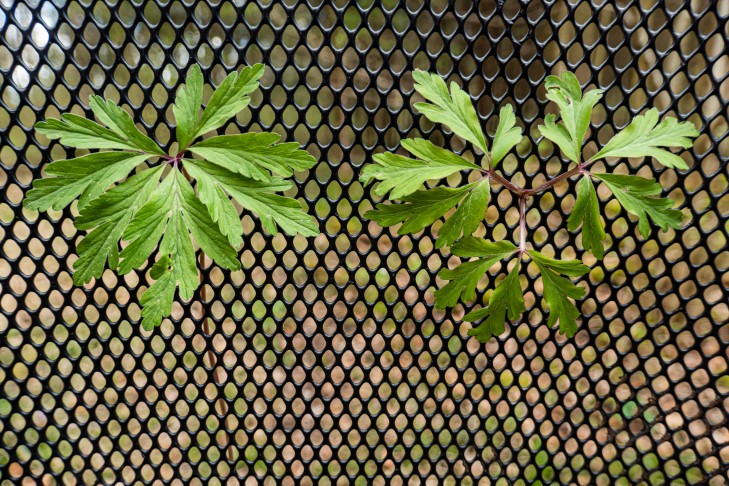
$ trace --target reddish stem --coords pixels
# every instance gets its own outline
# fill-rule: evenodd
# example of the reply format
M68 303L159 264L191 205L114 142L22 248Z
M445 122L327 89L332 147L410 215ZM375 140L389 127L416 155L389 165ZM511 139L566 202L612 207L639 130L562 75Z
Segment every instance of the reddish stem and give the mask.
M531 195L537 194L553 186L562 181L580 173L584 170L584 164L578 164L576 167L566 172L561 174L541 185L536 188L524 190L524 194Z
M535 188L526 189L518 186L510 182L497 172L492 169L483 170L487 177L495 180L511 192L520 197L523 195L528 196L532 196L542 192L564 180L576 175L588 173L585 168L592 162L589 161L584 163L580 163L574 168L561 174L541 185Z
M528 189L517 186L492 169L482 169L482 171L488 178L492 179L500 184L519 198L519 224L520 232L519 255L526 253L526 240L527 236L526 217L526 199L546 190L562 181L579 174L589 174L586 168L592 161L586 162L578 163L576 167L559 175L537 187Z
M498 173L493 170L494 169L490 169L485 172L488 177L498 182L507 189L511 192L519 196L525 192L526 190L513 184Z
M526 222L526 200L528 196L526 194L522 194L519 199L520 230L520 235L519 254L521 255L526 252L526 237L527 233Z

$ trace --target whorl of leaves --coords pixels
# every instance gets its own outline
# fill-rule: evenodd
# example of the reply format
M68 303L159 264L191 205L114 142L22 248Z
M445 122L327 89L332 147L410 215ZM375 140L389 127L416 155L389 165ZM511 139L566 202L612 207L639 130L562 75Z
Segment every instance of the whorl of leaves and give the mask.
M416 233L444 218L434 245L438 248L449 246L453 255L469 260L451 269L443 269L438 276L448 284L435 292L435 307L443 308L474 299L479 280L493 268L507 269L502 260L514 260L510 271L494 288L486 307L468 313L463 320L480 323L468 332L483 343L504 332L506 319L517 320L525 310L519 275L523 260L530 260L541 274L544 300L549 311L548 326L559 323L559 331L571 337L577 332L580 314L573 300L584 297L585 291L569 279L582 276L590 269L577 260L561 261L505 241L493 242L471 236L478 230L488 208L491 183L496 180L524 200L552 185L531 189L520 188L508 182L498 172L498 163L522 141L522 129L517 126L513 108L509 105L502 107L490 151L479 119L468 94L453 82L449 88L440 76L419 71L414 71L415 90L426 100L413 106L433 123L442 123L455 134L473 145L474 153L483 152L484 167L422 139L402 140L402 147L415 158L393 153L376 154L373 163L364 167L360 178L363 183L378 181L374 194L402 202L398 204L381 203L364 215L383 226L399 225L398 234ZM681 227L682 215L671 199L660 197L662 186L653 180L633 175L591 173L586 168L595 161L606 158L650 157L668 168L688 169L685 160L666 149L673 147L689 148L698 132L691 123L668 118L659 123L658 110L652 109L637 117L588 160L582 157L583 143L589 129L592 111L602 96L602 90L594 89L584 93L575 75L566 71L561 77L549 76L546 80L547 98L555 103L559 116L548 115L538 128L541 135L556 145L575 167L561 177L578 176L577 199L567 222L569 231L581 230L583 247L600 260L604 255L603 241L606 237L594 180L605 184L625 210L638 218L638 230L644 238L650 237L650 221L664 229ZM425 182L443 179L456 172L479 172L483 177L460 187L423 187Z
M39 211L60 210L78 199L76 228L89 231L77 246L78 258L74 265L74 283L81 285L101 276L106 266L123 274L142 268L157 253L149 273L154 282L141 296L143 328L150 330L170 315L176 289L183 300L190 300L199 283L195 244L220 267L232 270L240 269L237 250L243 243L242 224L234 200L245 210L254 213L268 232L275 234L279 228L291 235L315 236L319 234L317 225L296 200L279 194L293 186L283 178L314 166L316 160L294 143L279 143L279 135L272 133L251 133L214 136L200 141L202 136L220 128L250 103L249 94L257 89L265 66L258 64L228 75L212 94L203 109L204 83L200 66L193 66L179 90L172 110L176 119L177 151L169 156L151 139L140 131L129 114L112 101L92 95L90 106L99 123L73 114L63 114L60 120L51 119L37 123L36 131L69 147L98 150L75 158L53 162L45 168L46 177L35 181L24 202L26 208Z

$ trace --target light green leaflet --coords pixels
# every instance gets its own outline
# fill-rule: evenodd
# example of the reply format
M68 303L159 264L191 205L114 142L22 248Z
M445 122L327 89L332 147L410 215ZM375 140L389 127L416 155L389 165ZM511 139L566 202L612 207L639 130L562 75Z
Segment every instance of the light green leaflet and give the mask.
M490 298L488 306L471 312L462 319L467 322L481 321L478 326L474 327L468 331L469 336L474 336L480 342L484 343L489 341L493 335L497 336L504 333L507 311L509 320L516 320L526 309L519 278L520 263L518 259L506 278L497 285Z
M250 102L249 94L256 89L264 68L258 64L228 76L213 93L203 110L203 77L199 66L194 65L180 88L172 110L176 118L178 153L167 156L156 143L140 131L129 114L112 101L92 96L89 104L101 124L72 114L62 115L61 120L48 120L36 124L37 131L70 147L109 150L51 163L46 168L47 177L35 181L24 202L27 208L41 211L62 209L77 199L80 213L75 222L77 229L89 231L77 246L79 257L74 266L74 282L81 285L101 276L106 266L123 274L140 269L157 255L149 273L154 282L141 296L143 328L152 329L170 314L177 289L182 300L191 300L199 284L195 244L219 266L233 271L240 268L237 249L244 242L240 217L230 198L234 198L244 209L257 215L266 231L276 235L279 227L288 234L318 235L318 226L296 200L278 193L291 189L292 184L276 176L291 176L293 172L312 168L316 160L294 143L279 143L279 134L257 133L216 136L192 145L197 138L224 125ZM187 150L206 160L186 157ZM185 177L182 166L192 178Z
M583 141L589 127L592 111L594 107L602 96L602 90L594 89L588 92L583 96L580 85L575 75L569 72L563 72L561 77L548 76L545 82L547 90L547 98L556 103L560 110L560 121L555 123L555 117L550 115L545 118L545 127L539 127L540 132L559 146L568 158L575 162L579 162Z
M139 155L127 152L99 152L72 159L57 161L48 165L45 170L47 175L54 176L34 181L33 189L28 192L24 202L25 208L46 211L50 209L59 210L67 206L78 197L78 205L81 210L92 200L100 195L112 184L127 176L132 169L149 158L149 155Z
M378 204L375 210L365 213L365 217L375 221L382 226L391 226L399 223L403 223L397 233L402 234L414 233L432 224L454 206L471 190L471 186L465 186L459 189L439 187L428 190L421 190L400 199L406 204Z
M650 230L649 218L665 232L669 227L676 228L681 227L682 215L681 211L673 209L674 203L670 198L654 197L662 193L662 186L654 180L632 175L602 174L593 175L605 183L626 211L638 217L638 227L642 236L647 239L650 235Z
M577 186L577 199L572 211L568 219L568 230L575 231L582 223L582 240L583 248L587 251L591 250L596 258L602 259L604 255L603 241L606 237L603 225L600 219L600 211L598 198L593 184L589 175L585 175L581 179Z
M300 205L296 200L276 194L291 188L291 183L282 179L272 177L267 181L259 181L247 178L204 160L193 160L185 159L186 166L191 175L199 181L202 187L206 186L224 190L244 207L257 214L266 230L273 234L277 234L277 224L286 233L290 235L301 234L307 236L315 236L319 234L317 225L313 222L310 216L303 211ZM201 189L202 194L206 189Z
M236 135L227 135L209 138L190 147L191 152L226 169L239 173L246 177L264 181L269 180L272 172L284 177L290 177L294 172L309 169L315 164L315 159L305 151L300 150L298 143L277 143L281 137L275 133L248 133Z
M382 196L390 192L390 199L398 199L417 191L426 180L441 179L463 170L479 170L478 166L447 150L436 146L424 139L402 140L402 146L419 159L412 159L391 153L377 154L372 159L377 163L366 166L362 171L360 180L366 184L373 180L378 180L382 181L373 192Z
M508 241L492 242L470 238L465 238L452 247L453 254L460 256L476 256L476 260L463 263L453 269L442 269L438 275L441 279L450 281L447 285L435 292L436 308L453 307L459 300L468 301L473 300L478 282L485 273L495 264L513 254L518 249Z
M529 255L541 273L544 301L549 312L548 326L559 324L559 331L569 336L575 335L580 314L572 300L583 298L585 291L567 278L583 276L589 269L578 261L560 261L528 249L526 213L529 199L562 181L580 175L575 204L566 222L570 231L581 230L582 246L599 260L604 257L606 235L600 212L600 202L592 177L602 181L627 211L638 217L638 227L644 238L650 237L650 221L664 229L681 227L681 214L670 199L658 197L663 188L654 181L632 176L591 173L587 167L600 158L651 156L666 167L688 168L683 159L666 149L673 147L689 148L698 133L692 124L668 118L659 123L656 109L638 117L586 162L582 155L583 144L589 132L593 109L602 97L602 90L594 89L584 93L576 76L568 72L546 78L547 98L556 104L559 113L548 115L538 130L576 164L572 169L535 188L520 188L497 171L499 164L522 141L522 133L511 105L502 106L490 153L479 119L468 94L453 82L449 88L441 77L415 70L413 74L415 90L429 102L415 104L415 108L433 123L441 123L485 154L482 168L462 157L422 139L403 139L402 146L413 158L389 152L373 156L373 163L362 168L360 181L365 184L376 181L374 194L400 203L379 203L364 216L384 226L399 225L398 234L418 233L435 224L431 233L436 235L435 248L450 247L451 254L470 260L440 272L438 277L448 282L435 292L435 308L444 308L474 300L478 284L486 273L503 260L516 257L511 270L495 287L486 307L468 313L463 320L479 323L468 333L483 342L504 332L506 319L516 320L526 308L519 281L519 271L524 257ZM506 229L519 233L520 249L508 242L474 238L487 212L493 187L512 192L512 199L519 208L519 225ZM452 183L458 172L466 183L458 187L426 187L445 177ZM475 178L474 170L482 174Z
M450 94L444 80L436 74L431 74L415 69L413 76L416 91L431 103L416 103L414 108L434 123L440 123L445 125L457 135L478 147L484 154L488 152L487 145L478 116L472 104L470 95L464 91L455 83L451 83Z
M506 105L500 110L499 119L499 123L494 137L494 141L491 154L491 168L496 167L501 160L520 142L523 136L521 127L516 126L516 120L512 105Z
M692 139L700 134L690 122L678 122L673 118L667 118L658 124L659 117L658 110L654 108L643 115L638 116L623 130L612 138L591 160L596 160L609 157L652 157L666 167L684 169L689 169L683 158L664 149L667 147L673 147L690 148L693 144Z
M477 229L483 218L487 208L490 197L490 185L487 178L466 187L472 187L466 195L460 202L457 209L446 221L439 230L435 246L438 248L445 246L450 246L460 238L462 234L467 236L473 234Z
M561 276L578 277L583 275L589 271L589 267L576 260L568 261L561 261L547 257L535 250L527 251L539 269L541 273L544 290L544 298L549 308L549 315L547 325L551 327L559 321L559 331L569 337L574 337L578 329L576 319L580 317L580 312L570 299L581 299L585 293L585 289L575 285L569 280Z

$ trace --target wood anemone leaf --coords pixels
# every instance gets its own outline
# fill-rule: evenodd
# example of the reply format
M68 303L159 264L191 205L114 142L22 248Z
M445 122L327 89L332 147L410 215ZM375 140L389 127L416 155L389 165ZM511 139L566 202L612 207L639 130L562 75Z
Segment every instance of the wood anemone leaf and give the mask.
M179 90L172 110L176 118L177 152L169 155L137 127L130 115L113 101L91 96L89 104L98 122L72 114L40 122L35 126L38 133L72 148L101 150L74 158L49 163L43 178L35 180L23 203L26 208L40 211L61 210L77 199L79 214L75 221L76 228L88 232L77 246L78 258L74 265L74 282L81 286L101 276L106 267L124 274L142 269L151 262L149 276L154 282L141 296L143 328L152 329L170 315L176 291L183 300L191 299L200 282L195 254L196 246L223 269L240 270L237 248L244 242L240 217L232 199L259 218L264 229L275 235L280 227L288 235L317 236L318 224L304 211L298 200L280 194L293 186L283 178L313 167L317 161L295 143L279 143L280 135L273 133L249 133L213 137L194 143L202 136L223 126L250 103L249 94L256 90L265 67L259 63L228 75L203 107L203 76L199 66L193 65ZM182 158L188 150L202 159Z
M446 308L473 301L477 296L479 283L487 272L505 272L506 266L498 263L518 254L516 262L503 280L498 273L489 275L489 284L497 282L486 306L467 313L463 320L479 324L467 332L483 343L505 332L505 320L515 320L526 309L518 277L523 257L529 256L540 272L548 326L559 324L559 331L571 337L577 332L580 313L574 301L584 297L586 291L569 279L583 275L590 269L577 260L562 261L528 249L527 199L569 178L579 176L576 201L567 219L567 230L581 231L583 248L601 260L605 254L606 229L600 215L600 202L593 179L602 182L627 212L638 218L638 230L645 239L650 236L652 222L664 230L681 227L682 213L670 198L660 197L663 188L653 180L631 175L592 173L586 168L596 160L626 157L652 157L665 167L684 169L689 165L678 155L668 150L673 147L690 148L699 133L691 123L668 118L659 122L658 110L652 109L637 117L588 160L582 154L583 145L589 136L593 109L601 100L603 92L600 88L584 91L577 77L568 71L545 79L548 100L554 103L558 113L550 113L537 128L540 134L560 149L574 167L535 188L521 188L505 178L498 166L521 141L523 136L512 105L502 105L490 150L477 112L469 95L454 82L449 85L440 76L416 70L412 73L415 91L427 101L414 104L414 108L432 122L441 124L472 145L462 154L455 154L424 139L405 139L400 144L412 157L386 152L373 156L373 163L362 167L360 181L364 184L375 183L373 195L390 199L390 203L380 202L363 216L385 227L396 226L398 234L424 233L417 237L422 247L427 248L427 239L437 234L433 245L467 261L443 270L437 276L446 283L434 293L436 308ZM519 225L505 230L501 221L494 225L496 208L490 206L492 190L513 192L511 200L518 204ZM511 234L513 229L519 236L519 248L507 241L487 241L495 234ZM468 159L481 153L485 154L481 167ZM484 238L473 237L478 232L486 233ZM507 200L496 192L499 201Z

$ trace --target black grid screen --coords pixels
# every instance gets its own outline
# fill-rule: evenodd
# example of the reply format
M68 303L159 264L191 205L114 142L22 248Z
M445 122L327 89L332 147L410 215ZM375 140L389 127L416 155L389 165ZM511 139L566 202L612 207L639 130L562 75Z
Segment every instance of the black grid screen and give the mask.
M729 1L455 1L260 2L0 0L0 480L5 484L101 484L146 482L252 484L621 484L725 484L729 460L729 356L728 189ZM598 192L609 237L605 261L584 255L564 219L574 202L574 181L563 182L529 202L530 244L589 263L580 332L570 340L547 327L536 272L528 271L527 312L500 337L484 345L467 336L461 316L476 304L470 301L444 313L432 307L438 271L458 259L435 249L432 230L402 237L361 217L377 200L357 181L361 168L377 151L396 150L402 137L421 136L470 156L471 147L414 113L413 68L429 70L457 82L471 94L488 135L494 134L498 107L512 102L528 136L502 164L508 179L529 187L565 170L567 163L535 130L549 110L542 82L547 75L572 69L584 86L607 90L593 116L588 151L593 151L646 107L695 123L702 133L685 157L690 171L665 170L650 160L622 160L610 167L657 178L684 212L684 228L640 239L636 224L601 187ZM80 235L73 226L74 209L39 214L22 208L24 194L47 162L75 155L72 150L39 140L32 128L37 121L69 112L90 116L87 99L94 93L119 102L164 148L170 145L173 94L192 62L202 65L208 94L229 72L256 61L268 65L259 91L225 131L271 130L298 142L321 162L298 177L292 191L318 220L323 234L315 238L271 236L244 210L241 272L222 271L200 254L202 285L191 303L176 302L171 318L151 333L141 330L139 298L147 283L144 271L121 277L110 271L93 283L77 289L70 278ZM519 219L510 193L496 190L478 235L513 240ZM476 302L482 302L496 275L484 275Z

